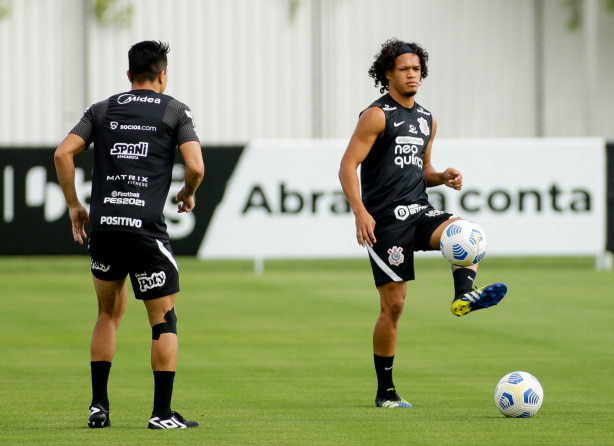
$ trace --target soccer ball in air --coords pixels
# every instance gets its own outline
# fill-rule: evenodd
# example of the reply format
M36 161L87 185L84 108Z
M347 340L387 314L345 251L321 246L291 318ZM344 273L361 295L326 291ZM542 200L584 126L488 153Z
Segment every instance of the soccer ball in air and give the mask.
M496 406L505 417L522 418L529 418L534 416L539 410L542 404L544 398L544 394L542 386L538 379L529 373L521 371L517 371L508 374L501 378L495 389L494 398Z
M443 256L451 263L458 266L469 266L478 263L486 255L487 242L484 230L476 223L465 220L456 220L446 227L440 239L440 248Z

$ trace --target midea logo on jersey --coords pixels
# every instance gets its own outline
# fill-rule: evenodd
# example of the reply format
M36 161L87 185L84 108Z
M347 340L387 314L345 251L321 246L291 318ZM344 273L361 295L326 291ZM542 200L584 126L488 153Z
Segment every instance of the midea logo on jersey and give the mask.
M160 104L161 102L160 98L151 98L147 96L137 96L133 94L121 94L117 99L117 104L127 104L132 102L136 102L151 103Z
M151 289L164 286L166 281L166 275L164 271L153 273L149 278L146 273L140 274L135 274L139 284L141 293Z
M110 152L111 155L117 156L117 158L137 159L140 157L147 157L148 149L148 142L140 142L135 144L131 143L116 143L113 147Z
M430 113L425 111L421 106L417 111L420 113L430 116Z

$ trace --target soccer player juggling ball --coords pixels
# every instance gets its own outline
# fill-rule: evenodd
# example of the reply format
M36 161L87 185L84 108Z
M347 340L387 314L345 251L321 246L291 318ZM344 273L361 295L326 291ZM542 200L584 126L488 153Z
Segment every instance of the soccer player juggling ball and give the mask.
M154 405L148 428L161 429L196 427L198 423L186 420L170 408L177 360L177 320L175 302L179 287L178 267L170 246L163 211L170 187L177 146L185 162L184 186L177 194L178 212L190 212L195 206L194 195L205 174L201 148L190 110L186 105L163 93L167 84L167 61L168 45L162 42L146 41L133 45L128 54L129 63L128 78L132 85L131 91L117 94L88 108L80 121L70 132L55 152L56 171L70 212L74 240L82 244L85 237L85 224L89 223L90 236L88 246L91 259L91 270L98 301L98 317L91 340L91 377L93 394L88 421L89 428L102 428L110 426L107 384L116 345L116 332L126 307L127 297L126 276L130 276L135 297L144 301L152 331L151 362L154 376ZM94 160L90 214L79 201L74 186L74 157L88 148L94 142Z
M382 93L389 90L360 114L357 126L342 159L339 175L342 187L355 216L357 242L368 250L375 282L380 298L380 313L375 325L373 336L374 361L378 383L375 405L379 407L412 407L397 394L392 377L393 362L396 348L398 323L404 307L408 281L415 279L413 261L414 251L439 250L440 239L446 226L459 218L451 214L434 209L428 201L426 187L443 185L459 191L462 186L462 174L453 167L439 173L431 164L431 150L437 127L436 121L430 112L415 102L415 96L422 82L428 75L428 53L418 44L391 39L384 43L369 72ZM476 264L469 267L452 266L455 296L452 305L452 313L461 316L470 312L498 304L507 292L507 287L500 282L480 288L473 288L477 270ZM357 170L361 165L361 177L359 182Z

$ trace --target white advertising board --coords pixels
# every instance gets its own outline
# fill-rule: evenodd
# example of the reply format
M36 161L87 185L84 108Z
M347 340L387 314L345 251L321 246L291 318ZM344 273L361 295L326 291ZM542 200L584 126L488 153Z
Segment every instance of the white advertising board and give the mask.
M429 190L431 200L437 208L437 191L444 197L446 210L479 223L486 231L489 244L489 255L599 255L605 249L606 201L606 181L605 140L596 139L520 139L498 140L443 140L433 149L432 163L439 170L455 166L463 173L464 186L460 193L441 186Z
M344 141L316 140L276 141L254 141L247 145L229 181L221 203L214 213L199 251L199 256L206 258L279 258L314 257L350 257L364 254L355 241L353 216L341 188L338 178L339 164L345 148Z
M439 172L453 166L463 174L463 190L457 191L441 186L428 190L432 205L479 223L486 231L489 243L489 255L600 255L605 249L605 140L597 138L579 139L435 140L432 153L432 163ZM201 258L241 258L352 257L368 255L355 241L354 218L344 197L338 178L339 163L347 144L347 140L261 140L247 145L228 184L221 202L215 211L198 253Z

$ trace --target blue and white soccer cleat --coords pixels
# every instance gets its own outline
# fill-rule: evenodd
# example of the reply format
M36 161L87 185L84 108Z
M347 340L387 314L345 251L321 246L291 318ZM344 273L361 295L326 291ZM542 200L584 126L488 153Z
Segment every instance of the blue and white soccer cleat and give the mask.
M470 312L496 305L504 298L507 292L507 286L502 283L494 283L481 288L477 288L454 299L451 308L452 313L459 317L469 313Z
M388 390L385 396L381 398L378 396L376 396L375 403L376 407L393 408L410 408L413 406L397 394L395 389L388 389Z

